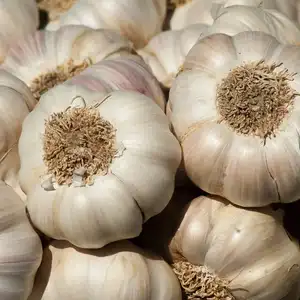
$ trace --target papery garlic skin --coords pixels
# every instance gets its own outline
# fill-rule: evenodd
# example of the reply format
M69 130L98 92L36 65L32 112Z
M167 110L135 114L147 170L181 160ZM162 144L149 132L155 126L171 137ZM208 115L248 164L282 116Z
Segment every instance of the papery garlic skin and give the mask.
M19 174L22 189L27 195L28 210L33 223L37 228L50 237L62 240L67 240L77 246L84 248L99 248L113 241L134 237L141 232L143 222L164 209L171 197L174 189L174 178L181 159L181 150L178 142L169 129L169 122L163 111L149 98L139 93L116 91L109 94L92 91L79 86L70 86L65 84L54 88L44 95L30 115L25 119L19 144L19 151L21 159L21 168ZM81 187L74 187L66 185L54 185L54 190L48 191L42 187L44 180L42 176L47 174L47 168L43 160L43 136L45 129L44 120L54 113L63 111L70 106L71 100L80 97L88 106L98 103L97 109L102 117L111 123L116 130L116 143L118 155L112 161L107 174L103 176L99 175L95 176L94 184Z
M202 24L195 24L197 25L190 26L182 30L173 30L165 31L152 38L148 44L144 48L137 51L139 55L141 55L145 61L151 68L158 81L162 83L166 88L170 88L173 81L180 69L188 52L197 41L197 40L205 36L209 26Z
M262 9L268 9L275 10L287 16L287 20L295 21L299 21L300 2L297 0L288 0L284 1L278 0L193 0L183 5L176 8L170 21L170 25L171 29L176 30L182 29L190 25L198 23L203 23L208 25L212 25L215 19L219 17L220 11L224 8L235 6L245 6L256 7Z
M299 72L299 47L280 44L274 37L260 32L244 32L232 37L222 34L215 34L201 40L192 48L187 57L182 71L176 79L170 91L169 106L169 114L175 132L181 143L185 168L188 175L195 184L209 193L222 196L239 205L247 207L258 207L267 205L274 202L292 202L300 199L300 153L298 145L299 105L299 96L295 97L290 113L286 116L275 133L276 136L263 139L257 136L237 134L227 123L220 122L220 115L216 106L216 94L218 86L231 70L246 63L264 60L266 64L283 63L279 70L286 68L289 73ZM299 75L295 75L289 85L295 92L299 92Z
M77 26L73 25L64 27L57 31L39 31L32 35L28 36L10 49L6 59L1 67L19 78L29 86L33 80L42 74L52 71L58 66L63 65L71 59L78 63L89 60L93 63L103 60L113 54L120 52L132 53L132 45L127 39L122 37L117 33L111 30L96 30L83 26Z
M228 281L228 288L236 299L259 300L280 300L289 293L300 277L300 251L298 243L290 239L283 226L279 215L269 208L258 210L248 210L236 207L221 199L201 196L193 200L189 206L180 225L171 242L169 248L175 262L184 258L194 265L205 265L220 278ZM297 300L297 297L290 297L289 300Z
M155 35L161 31L166 12L166 0L122 0L117 2L110 0L91 0L87 1L83 0L78 0L70 9L70 10L61 15L59 19L49 23L46 28L49 30L56 30L61 27L67 25L84 25L95 29L104 28L116 30L131 40L134 44L136 48L141 48Z
M17 146L22 127L22 123L29 112L33 109L36 104L36 102L30 91L24 83L20 80L4 70L0 70L0 179L15 189L15 190L22 198L24 200L25 196L19 186L18 179L18 173L20 165L20 161Z
M133 244L127 241L110 244L104 248L95 250L81 250L73 247L69 244L65 242L54 241L50 245L44 252L43 261L39 271L33 292L28 300L72 300L84 299L88 296L89 300L107 299L132 300L182 300L181 291L179 283L171 268L161 259L151 254L144 251Z
M10 47L20 39L28 35L33 33L37 30L39 23L38 9L35 0L2 0L0 4L0 17L2 25L0 31L0 62L1 64L4 60Z
M151 98L158 104L161 109L165 111L166 100L162 90L158 82L144 61L137 55L127 55L117 57L113 57L111 56L107 59L93 65L74 77L67 81L66 80L66 85L73 85L80 86L96 91L108 93L117 90L126 90L139 92Z
M3 300L26 300L32 290L35 274L42 260L42 245L39 237L32 227L27 217L24 204L12 188L8 186L2 181L0 181L0 245L1 249L0 258L0 298Z

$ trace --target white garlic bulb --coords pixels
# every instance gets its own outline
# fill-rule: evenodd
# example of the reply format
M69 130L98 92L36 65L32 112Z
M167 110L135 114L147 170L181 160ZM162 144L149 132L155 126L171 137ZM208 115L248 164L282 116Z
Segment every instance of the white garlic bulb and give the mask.
M299 296L300 270L300 249L298 243L290 238L283 227L280 212L273 211L269 208L257 210L252 210L236 207L230 204L226 200L209 196L202 196L195 199L189 204L180 224L169 245L169 252L173 260L173 267L189 299L202 298L207 293L217 299L262 300L280 300L289 294L288 300L298 300Z
M0 38L0 63L3 62L10 47L14 44L20 39L36 31L39 23L38 11L35 0L1 0L0 7L0 17L1 21Z
M36 101L27 86L20 80L4 70L0 70L0 179L15 189L15 190L22 198L24 201L25 197L19 186L18 179L18 174L20 163L17 146L19 137L21 133L22 123L29 112L33 109L36 104Z
M93 250L83 250L75 248L66 242L54 241L44 251L43 261L37 275L34 290L28 300L79 300L83 299L94 300L104 299L133 300L182 300L181 291L179 283L171 268L163 260L156 256L144 251L128 241L113 243L101 249Z
M49 23L46 28L49 30L55 30L66 25L84 25L95 29L106 28L115 30L127 37L133 42L136 48L143 47L150 39L152 37L161 31L163 22L166 14L166 0L121 0L117 1L111 0L77 0L73 6L67 11L60 15L59 19Z
M0 269L0 300L26 300L32 290L35 275L42 259L42 245L39 237L32 227L27 217L24 204L14 191L8 186L4 182L0 181Z
M299 73L300 47L280 44L274 37L261 32L244 32L231 37L224 34L215 34L198 41L187 56L182 71L175 80L170 91L169 104L169 115L175 132L182 146L184 165L188 175L196 185L207 192L225 197L235 204L247 207L257 207L267 205L273 202L292 202L300 199L300 153L298 145L299 105L300 80Z
M183 5L178 6L175 10L170 22L171 29L182 29L190 25L198 23L203 23L209 25L211 25L213 22L219 15L222 8L226 8L240 5L260 8L263 9L269 9L276 10L281 13L288 17L289 20L294 21L299 21L300 9L300 0L284 0L286 1L278 0L192 0L187 2Z
M144 61L151 67L153 73L161 84L162 83L164 87L170 88L173 81L180 69L188 52L197 41L197 40L206 35L209 26L202 24L194 24L182 30L169 30L161 33L152 38L148 44L144 48L137 51L139 55L143 57Z
M158 82L142 58L137 55L127 55L129 54L117 57L110 56L110 58L97 63L91 66L79 74L67 81L66 80L66 85L72 85L81 86L96 91L107 93L116 90L122 90L135 91L145 95L152 99L165 111L166 101L162 90Z
M124 52L130 54L132 50L132 45L127 39L122 37L117 33L111 30L96 30L81 26L66 26L55 32L47 31L39 31L23 40L17 45L11 48L1 68L13 74L28 85L37 99L46 91L57 84L61 83L79 73L92 64L107 58L111 55Z
M141 233L143 222L164 209L173 194L175 174L181 159L181 151L178 141L170 131L167 117L159 106L146 96L135 92L115 91L108 94L90 90L81 86L63 84L52 89L42 96L39 102L23 123L19 146L21 165L19 176L21 186L27 197L27 206L32 222L41 232L55 239L66 240L81 248L99 248L113 241L135 237Z

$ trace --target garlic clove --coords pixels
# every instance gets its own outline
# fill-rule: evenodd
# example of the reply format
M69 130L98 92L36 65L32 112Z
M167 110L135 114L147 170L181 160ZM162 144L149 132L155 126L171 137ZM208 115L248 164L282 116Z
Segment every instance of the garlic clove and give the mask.
M274 63L274 55L276 55L277 48L280 49L280 45L278 41L273 36L267 35L262 32L240 32L232 38L234 45L236 49L237 57L239 61L239 65L241 63L252 61L259 61L263 59L266 63Z
M288 125L283 132L278 134L275 139L268 140L265 147L265 152L266 160L270 174L275 182L277 188L280 201L286 203L295 201L300 198L300 193L298 187L300 183L300 175L298 171L300 167L299 133L298 129L293 126Z
M174 12L170 21L170 26L172 30L179 30L189 26L193 24L200 23L208 25L212 24L214 20L210 12L212 5L212 0L194 0L176 8Z
M227 73L235 66L234 64L237 57L236 50L231 37L227 35L223 34L218 34L218 39L214 38L215 35L208 36L195 45L189 52L186 58L183 66L184 70L195 69L193 70L203 71L207 74L214 77L218 79L222 74Z
M215 79L205 74L198 75L197 71L192 70L187 73L184 72L178 76L175 85L173 85L170 91L170 96L169 107L173 110L170 114L170 119L178 137L183 137L194 125L209 120L217 119L217 110L214 101L216 94L215 90L216 90L217 83ZM176 101L176 99L184 99L184 101ZM200 84L202 88L199 88Z
M202 123L199 123L195 130L188 134L181 143L183 153L184 165L188 176L196 185L209 192L217 194L223 192L224 188L224 178L226 176L228 161L227 156L230 150L234 137L231 131L224 124L218 124L214 122L207 121Z

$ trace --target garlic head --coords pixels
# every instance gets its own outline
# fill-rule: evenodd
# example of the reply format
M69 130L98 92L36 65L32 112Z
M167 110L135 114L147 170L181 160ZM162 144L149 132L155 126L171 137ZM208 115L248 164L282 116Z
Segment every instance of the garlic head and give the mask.
M188 175L195 184L209 193L222 196L234 203L246 207L260 207L275 202L292 202L300 199L300 153L298 145L299 95L299 47L290 45L282 45L273 37L261 32L244 32L231 37L224 34L216 34L206 37L198 42L187 55L182 71L176 79L170 91L169 114L174 130L181 143L185 168Z

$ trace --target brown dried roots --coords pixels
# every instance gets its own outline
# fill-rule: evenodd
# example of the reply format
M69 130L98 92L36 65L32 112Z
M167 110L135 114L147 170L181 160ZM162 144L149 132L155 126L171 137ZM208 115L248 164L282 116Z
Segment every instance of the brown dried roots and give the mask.
M211 300L233 300L235 299L232 295L227 287L229 283L219 278L214 274L208 270L205 266L196 266L188 262L181 261L173 264L173 270L175 274L176 274L183 289L184 290L188 300L202 299Z
M83 183L88 184L93 182L92 177L97 174L106 174L110 164L116 153L115 144L115 129L110 123L102 118L95 107L87 107L83 108L70 108L63 112L55 113L51 115L49 119L45 121L45 130L43 138L43 145L44 155L43 159L48 169L48 173L54 175L55 179L58 184L71 184L74 171L80 169L84 168L85 172L83 176Z
M60 14L70 9L77 1L78 0L37 0L37 2L39 9L47 11L49 14L49 19L51 20L55 20L59 15Z
M39 100L42 94L46 92L50 89L59 84L64 82L69 79L78 74L91 65L91 60L86 60L79 64L75 64L73 60L69 59L65 64L57 66L55 69L46 73L42 74L33 80L30 85L30 88L35 98Z
M290 74L287 69L275 71L282 64L276 64L268 65L263 61L244 64L233 69L217 88L217 108L221 117L220 122L225 121L235 132L247 135L254 135L266 139L267 137L274 136L276 131L285 117L289 112L292 106L297 93L290 87L289 82L292 81L295 74Z

